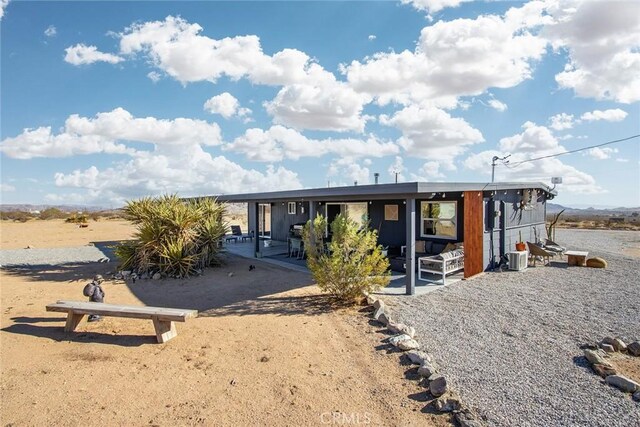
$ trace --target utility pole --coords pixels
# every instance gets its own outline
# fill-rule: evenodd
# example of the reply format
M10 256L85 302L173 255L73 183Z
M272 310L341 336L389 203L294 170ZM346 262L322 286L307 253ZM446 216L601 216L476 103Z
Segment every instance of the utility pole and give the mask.
M510 158L510 154L506 156L501 158L497 156L494 156L493 155L491 167L492 165L492 170L491 183L494 183L495 171L496 161L500 160L501 161L505 164L508 163L508 160L506 160L509 156Z

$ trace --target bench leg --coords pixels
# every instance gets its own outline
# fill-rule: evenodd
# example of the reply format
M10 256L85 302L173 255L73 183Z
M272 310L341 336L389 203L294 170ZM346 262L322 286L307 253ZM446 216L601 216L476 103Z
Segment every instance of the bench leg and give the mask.
M77 314L72 311L69 311L68 313L66 322L65 327L65 332L73 332L78 325L82 320L84 316L84 314Z
M164 343L168 341L177 335L177 330L173 321L161 321L155 317L152 318L156 334L157 340L160 343Z

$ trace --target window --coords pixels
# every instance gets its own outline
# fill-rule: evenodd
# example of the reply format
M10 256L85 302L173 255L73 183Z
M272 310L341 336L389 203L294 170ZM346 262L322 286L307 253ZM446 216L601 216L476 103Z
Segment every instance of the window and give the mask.
M450 202L421 202L421 237L431 237L454 240L457 240L457 202L454 201Z
M366 202L344 203L334 203L328 202L325 207L325 211L327 220L327 235L330 229L330 225L338 214L341 214L354 221L360 226L362 226L366 224L368 220L368 206Z
M296 202L288 202L288 214L295 215L296 213Z

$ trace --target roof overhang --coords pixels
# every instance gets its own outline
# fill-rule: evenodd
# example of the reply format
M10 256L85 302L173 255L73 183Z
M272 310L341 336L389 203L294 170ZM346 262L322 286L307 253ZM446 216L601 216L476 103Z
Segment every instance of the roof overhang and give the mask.
M558 194L545 184L538 182L471 183L418 182L409 182L407 183L364 185L305 189L254 193L211 195L221 201L230 202L258 202L301 201L351 201L419 198L428 198L429 193L461 193L467 191L481 191L486 194L495 191L501 191L531 189L540 189L552 197Z

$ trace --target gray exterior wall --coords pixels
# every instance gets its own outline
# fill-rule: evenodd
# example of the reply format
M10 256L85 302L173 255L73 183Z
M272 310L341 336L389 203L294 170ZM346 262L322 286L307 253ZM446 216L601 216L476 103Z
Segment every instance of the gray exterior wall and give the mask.
M525 209L520 209L520 201L523 195L514 190L508 190L505 195L503 191L498 192L492 197L484 197L484 226L485 230L483 238L484 244L483 257L485 268L490 269L499 262L501 256L508 252L515 251L515 244L519 241L521 232L523 242L534 242L538 239L546 237L545 225L546 209L546 198L542 193L532 200L529 207ZM495 216L494 212L500 212L499 216Z
M271 239L279 241L288 241L290 226L297 223L306 223L309 219L309 202L296 202L296 214L288 214L288 202L275 202L271 204ZM301 213L303 209L305 213Z

